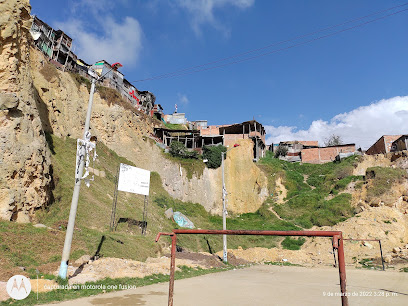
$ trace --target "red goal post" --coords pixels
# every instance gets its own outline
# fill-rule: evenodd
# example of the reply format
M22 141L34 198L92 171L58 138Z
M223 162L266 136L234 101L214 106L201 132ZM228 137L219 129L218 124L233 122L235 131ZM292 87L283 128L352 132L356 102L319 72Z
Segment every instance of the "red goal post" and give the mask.
M253 235L276 236L296 236L319 237L327 237L332 238L333 248L337 249L341 296L342 306L348 306L348 298L346 292L346 277L345 262L343 241L342 232L340 231L270 231L248 230L210 230L194 229L190 230L184 229L175 229L170 233L159 232L156 238L156 242L159 240L161 235L166 235L171 237L172 241L170 267L170 273L169 290L168 305L173 306L174 281L175 269L175 262L177 235L184 234L193 234L216 235Z

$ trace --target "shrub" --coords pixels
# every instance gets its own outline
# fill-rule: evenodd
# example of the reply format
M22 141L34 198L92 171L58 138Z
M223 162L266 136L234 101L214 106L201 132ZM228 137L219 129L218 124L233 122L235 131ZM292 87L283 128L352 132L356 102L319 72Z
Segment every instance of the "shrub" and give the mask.
M198 155L196 151L191 151L193 152L188 151L186 147L182 143L177 141L173 141L170 146L170 150L169 151L171 155L175 157L188 158L192 158L197 159L198 157Z
M287 155L288 149L286 146L283 146L279 145L275 152L275 158L279 158L277 157L282 156L285 157Z
M222 161L221 157L221 153L227 151L227 147L220 145L216 146L204 146L203 149L203 158L208 160L206 164L208 168L212 168L215 169L221 166Z

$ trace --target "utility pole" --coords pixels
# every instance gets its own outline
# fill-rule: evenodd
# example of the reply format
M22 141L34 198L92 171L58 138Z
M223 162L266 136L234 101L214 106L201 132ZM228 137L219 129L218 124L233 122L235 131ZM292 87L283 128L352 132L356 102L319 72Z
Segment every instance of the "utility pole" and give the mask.
M83 138L83 142L80 147L79 158L79 166L77 163L76 167L75 182L70 211L68 223L66 233L64 246L63 250L61 263L59 273L59 277L66 279L67 275L68 264L72 241L75 222L77 209L82 176L85 162L85 157L86 153L85 148L85 142L87 141L89 130L91 114L92 111L93 97L95 89L95 83L96 81L93 77L92 81L88 106L87 114L85 122L85 126Z
M225 184L224 162L224 158L226 154L226 153L234 148L240 146L236 143L233 148L231 148L225 152L221 152L222 162L221 160L222 172L222 194L223 212L222 210L223 216L223 230L226 230L226 222L227 210L226 206L227 196L227 192ZM227 254L227 235L223 234L223 259L224 263L228 263Z
M113 69L115 70L119 67L123 66L119 63L114 63L111 67L105 74L101 76L96 79L92 77L92 82L91 86L87 112L84 131L83 138L82 140L78 140L77 151L75 179L75 182L70 211L68 223L66 233L60 268L59 272L59 276L63 279L67 279L67 274L69 258L71 247L76 216L77 209L80 189L86 155L86 147L90 140L90 135L89 131L91 115L92 111L93 97L95 90L95 83L100 80L108 73Z

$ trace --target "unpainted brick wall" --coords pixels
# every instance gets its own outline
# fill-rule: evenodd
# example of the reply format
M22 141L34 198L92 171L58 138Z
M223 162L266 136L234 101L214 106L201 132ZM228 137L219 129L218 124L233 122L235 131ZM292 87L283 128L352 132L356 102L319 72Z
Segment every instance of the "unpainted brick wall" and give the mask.
M355 151L355 145L350 145L346 146L327 147L317 148L303 149L301 152L301 156L302 162L309 163L323 163L333 161L339 153L349 153Z

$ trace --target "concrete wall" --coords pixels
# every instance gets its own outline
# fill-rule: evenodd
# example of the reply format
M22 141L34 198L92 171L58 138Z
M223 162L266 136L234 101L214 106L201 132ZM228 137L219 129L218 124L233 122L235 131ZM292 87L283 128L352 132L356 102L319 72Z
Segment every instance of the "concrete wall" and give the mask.
M302 149L301 154L302 162L309 163L313 163L317 164L322 163L333 161L339 153L344 153L355 152L355 144L338 146L328 147L304 149Z
M175 113L171 115L166 115L165 114L164 119L167 123L176 124L187 124L187 120L184 113Z

